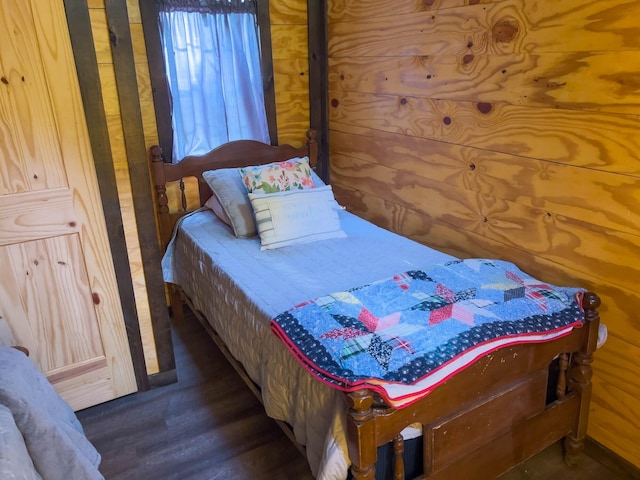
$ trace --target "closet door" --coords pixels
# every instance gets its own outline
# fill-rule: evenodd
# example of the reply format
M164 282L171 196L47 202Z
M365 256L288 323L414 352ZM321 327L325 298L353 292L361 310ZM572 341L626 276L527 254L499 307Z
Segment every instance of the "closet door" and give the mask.
M62 396L77 410L136 391L136 384L106 228L67 26L63 0L3 0L0 4L0 29L3 33L0 58L0 316L6 320L16 342L29 348L32 358Z

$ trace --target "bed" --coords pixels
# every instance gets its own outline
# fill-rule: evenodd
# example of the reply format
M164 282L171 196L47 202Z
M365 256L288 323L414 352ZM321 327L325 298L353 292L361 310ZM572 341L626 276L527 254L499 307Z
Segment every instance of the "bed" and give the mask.
M591 364L598 342L600 300L595 293L583 291L576 294L580 320L546 335L519 342L496 343L468 358L462 367L451 370L424 388L404 392L404 385L391 382L393 388L383 389L378 382L360 382L332 385L335 378L323 365L305 363L304 348L286 335L287 325L277 321L333 292L349 298L384 279L402 288L433 268L477 266L477 259L457 259L378 227L341 208L331 207L339 227L333 234L313 237L313 241L278 244L276 240L265 241L260 203L252 203L256 232L238 232L233 219L225 218L228 198L219 198L220 182L227 181L229 173L245 167L244 181L262 182L262 178L247 174L286 161L305 159L312 168L317 160L316 133L310 129L303 147L269 145L247 140L230 142L202 156L187 157L177 164L165 163L159 146L151 147L150 158L156 193L160 235L164 248L163 271L169 287L172 315L179 317L186 302L247 384L263 403L267 415L277 420L306 456L313 474L318 479L426 478L431 479L494 478L560 439L564 439L565 459L571 465L578 460L586 435L591 387ZM313 187L300 185L301 189L318 191L300 197L312 208L324 209L328 187L312 171ZM188 206L185 178L196 177L198 205ZM258 191L250 199L263 202L289 194ZM170 211L169 191L177 192L179 211ZM482 259L483 266L496 267L492 260ZM395 387L403 391L394 397Z

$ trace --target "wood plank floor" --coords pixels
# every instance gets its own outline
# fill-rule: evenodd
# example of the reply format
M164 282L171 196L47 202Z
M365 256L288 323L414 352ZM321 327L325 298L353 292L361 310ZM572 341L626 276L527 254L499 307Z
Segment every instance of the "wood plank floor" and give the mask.
M186 312L185 321L172 325L179 381L174 384L118 399L77 413L88 437L102 455L101 470L107 479L156 480L207 480L211 479L238 480L312 480L312 476L305 459L277 425L264 414L263 407L240 379L192 314ZM546 479L579 480L624 480L632 477L610 470L584 454L577 468L570 469L563 463L560 445L555 445L503 476L499 480L541 480Z

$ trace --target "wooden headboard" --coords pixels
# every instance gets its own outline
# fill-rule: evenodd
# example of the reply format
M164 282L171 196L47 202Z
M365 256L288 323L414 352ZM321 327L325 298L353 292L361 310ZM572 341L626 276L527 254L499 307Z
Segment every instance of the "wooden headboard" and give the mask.
M308 156L310 164L314 169L317 163L318 150L315 130L311 129L307 131L306 142L300 147L295 147L287 144L275 146L252 140L237 140L222 145L203 155L186 157L179 162L174 164L164 162L161 148L155 145L150 148L151 166L153 180L156 192L157 212L162 246L166 247L171 237L175 222L182 216L189 211L187 204L187 195L183 179L190 177L197 178L199 206L203 205L212 194L211 190L202 177L202 172L223 168L232 168L253 165L258 165L287 160L291 158ZM167 184L172 182L180 182L179 191L179 201L180 209L175 212L170 212Z

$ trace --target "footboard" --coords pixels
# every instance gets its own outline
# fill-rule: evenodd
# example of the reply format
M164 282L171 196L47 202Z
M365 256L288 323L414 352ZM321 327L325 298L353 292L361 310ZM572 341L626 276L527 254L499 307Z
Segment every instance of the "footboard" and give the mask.
M386 408L369 389L349 393L348 437L352 476L356 479L374 479L377 447L393 442L395 458L395 479L404 479L402 430L411 424L420 424L423 434L423 475L417 478L440 479L465 478L494 478L564 437L567 463L575 463L582 449L586 433L591 387L591 363L597 342L600 300L596 294L588 293L583 297L586 324L566 336L549 342L511 346L488 354L417 402L401 409ZM551 363L558 365L558 375L549 376Z

